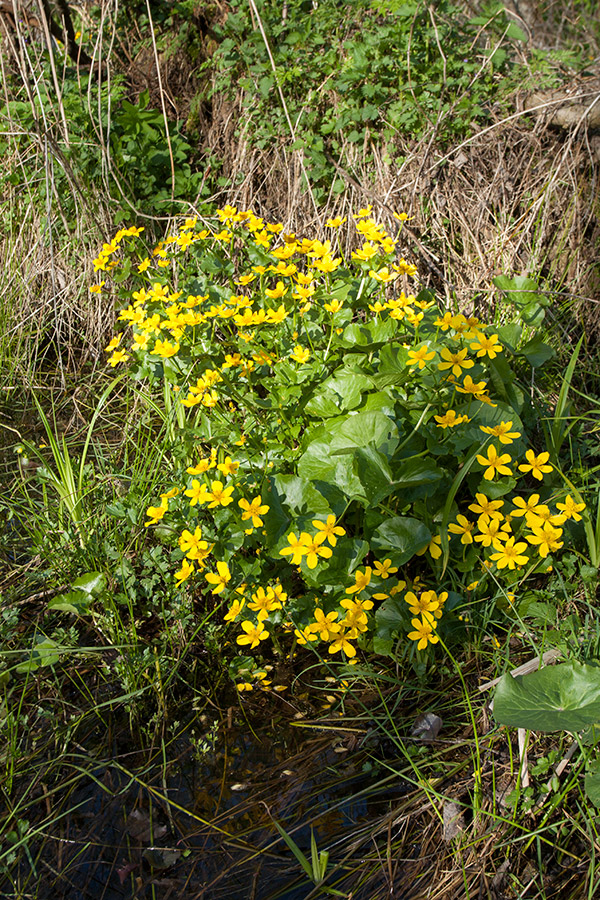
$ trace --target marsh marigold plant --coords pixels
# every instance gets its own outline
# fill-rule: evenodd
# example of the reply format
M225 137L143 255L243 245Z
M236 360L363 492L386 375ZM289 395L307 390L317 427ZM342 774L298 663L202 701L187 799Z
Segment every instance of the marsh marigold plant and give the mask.
M427 654L463 633L476 616L464 610L503 594L515 597L526 578L545 578L553 557L569 544L586 505L565 490L558 460L530 434L534 411L514 372L515 343L503 340L503 329L438 304L430 291L418 288L416 268L397 256L397 229L407 216L397 215L392 233L374 219L370 206L355 213L356 249L347 255L335 238L343 219L326 221L325 238L290 233L250 212L226 206L211 221L189 218L155 247L144 249L142 228L121 229L94 262L103 279L92 290L114 294L119 331L107 346L109 367L124 367L162 406L174 440L162 494L149 497L145 523L173 546L173 575L177 583L219 605L241 651L264 655L285 642L354 664L360 652Z

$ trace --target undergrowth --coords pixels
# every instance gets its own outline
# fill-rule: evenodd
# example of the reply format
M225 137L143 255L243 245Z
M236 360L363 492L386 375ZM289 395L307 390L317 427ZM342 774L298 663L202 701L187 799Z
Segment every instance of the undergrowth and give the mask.
M598 33L590 3L542 3L521 19L499 5L380 2L200 5L195 2L114 4L104 2L71 10L89 68L25 16L18 26L2 15L0 314L2 474L0 612L0 883L3 896L155 896L164 889L247 900L250 876L256 897L351 896L355 898L592 897L597 891L597 812L600 802L597 582L600 542L594 299L597 165L583 121L564 135L522 110L520 92L594 80Z

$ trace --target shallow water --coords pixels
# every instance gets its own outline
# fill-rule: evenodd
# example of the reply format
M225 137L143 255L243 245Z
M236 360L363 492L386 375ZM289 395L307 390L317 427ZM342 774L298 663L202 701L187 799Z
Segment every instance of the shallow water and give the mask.
M319 848L330 851L329 871L348 856L344 866L328 883L348 892L352 887L352 873L365 849L360 845L348 855L348 845L365 831L365 842L373 847L368 825L387 813L406 790L405 786L375 775L369 751L362 746L365 728L318 730L282 719L252 728L245 720L218 725L196 719L177 736L164 754L161 745L142 753L118 747L113 736L114 756L107 756L105 740L88 755L81 748L58 759L38 790L39 802L28 809L29 832L40 827L41 832L21 848L8 880L0 876L1 897L31 896L44 900L115 900L147 898L205 898L209 900L304 900L315 888L277 831L275 819L310 859L311 829ZM353 900L372 898L372 885L353 892Z

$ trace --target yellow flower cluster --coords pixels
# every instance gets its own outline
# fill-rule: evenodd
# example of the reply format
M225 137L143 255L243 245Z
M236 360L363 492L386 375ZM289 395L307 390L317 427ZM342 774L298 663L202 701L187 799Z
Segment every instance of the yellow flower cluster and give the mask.
M270 265L253 265L251 270L238 276L236 282L242 289L259 278L265 299L278 305L256 306L256 300L244 294L232 295L218 303L208 295L188 295L184 301L182 291L172 291L159 280L132 294L133 302L119 313L118 320L129 324L133 331L132 342L126 351L112 342L107 347L111 367L129 361L131 353L145 353L165 359L179 356L183 340L192 341L198 326L208 326L215 321L224 322L248 343L256 342L255 330L281 324L296 310L301 317L310 310L317 289L327 287L327 280L343 263L342 257L334 257L332 242L297 238L295 234L283 234L282 226L267 223L251 211L238 211L233 207L227 206L217 212L220 224L226 226L219 231L197 230L197 219L187 219L179 232L168 237L153 249L154 266L165 268L171 263L173 253L183 253L193 244L200 242L231 242L234 238L233 228L240 226L246 229L255 245L269 252L274 262ZM382 226L367 217L360 217L356 226L359 234L368 238L368 251L357 251L352 258L360 262L393 251L395 243ZM413 295L402 292L398 297L372 307L378 313L386 309L395 320L405 318L416 327L430 303L418 303ZM399 264L370 271L373 278L384 285L399 277L417 275L414 268L402 259ZM117 262L111 259L124 235L138 234L141 230L133 227L119 232L112 242L104 246L95 264L104 271L109 271ZM255 354L234 363L226 362L223 367L241 366L245 377L253 370L255 363L273 365L277 360L259 347ZM183 404L190 406L200 403L211 406L216 403L216 392L206 393L202 387L196 392L191 388ZM310 357L310 349L297 344L290 356L295 363L304 364ZM343 310L343 301L332 297L323 299L323 307L332 316ZM153 263L147 256L137 268L140 273L146 272ZM301 271L296 263L290 262L291 257L304 258L307 271ZM271 246L278 237L282 241L277 247ZM273 276L276 282L269 285L269 276ZM415 311L414 305L422 307L420 314Z
M494 563L499 570L520 568L530 562L530 558L525 552L530 545L535 548L542 559L564 546L562 526L567 519L581 520L580 512L585 508L585 503L577 503L570 494L561 502L556 503L556 511L552 511L548 505L540 502L540 494L531 494L527 499L517 496L510 501L489 499L484 493L477 493L475 501L467 508L478 516L475 522L460 513L448 527L449 533L460 535L461 543L467 545L477 542L484 548L494 550L488 557L489 563ZM530 530L521 535L522 523ZM512 502L513 508L506 512L507 502ZM515 535L515 519L519 527ZM526 540L518 541L518 536L523 536Z
M252 213L228 205L217 211L217 225L202 227L193 216L138 262L139 284L117 316L126 331L115 336L106 347L110 367L129 361L163 375L179 421L204 434L236 432L236 446L244 446L247 432L250 444L235 458L215 449L186 469L187 483L160 495L160 501L148 508L146 526L161 523L175 495L181 565L174 577L179 585L196 576L205 590L227 603L226 621L239 623L238 645L256 650L279 627L292 632L302 647L326 642L330 654L342 652L350 662L356 658L358 641L375 624L374 601L395 603L413 624L408 636L421 651L439 642L438 630L448 593L429 589L417 579L392 583L399 570L389 558L378 561L366 554L349 579L329 586L312 609L308 585L318 585L346 532L342 514L313 519L310 531L302 518L282 530L265 502L274 432L288 428L293 439L282 456L288 464L299 447L298 422L289 423L294 402L335 371L354 335L373 329L367 339L391 354L373 352L368 377L381 376L383 387L401 385L414 410L425 396L415 433L434 447L435 454L467 457L469 447L485 484L503 476L529 475L539 483L553 470L548 452L521 451L520 422L511 420L507 402L498 410L489 393L502 403L494 371L505 361L494 362L504 351L498 335L477 318L437 309L425 293L412 295L409 282L418 272L404 259L393 261L397 243L372 217L370 206L352 217L361 245L347 262L336 241L302 238ZM474 501L447 526L453 547L463 554L478 547L485 566L500 572L537 564L564 545L562 524L586 508L569 495L550 508L537 494L494 500L478 492ZM240 584L243 572L264 572L274 562L287 588L304 580L303 594L290 602L280 583ZM100 253L94 267L112 276L120 242L143 229L122 229ZM431 539L416 555L439 561L448 542L424 515ZM238 566L222 534L233 523L244 566ZM178 262L194 277L169 279L167 270ZM510 489L504 484L482 488L494 497ZM194 268L196 246L211 264ZM347 220L340 217L327 221L327 228L339 229ZM252 433L271 423L270 435ZM410 504L395 503L401 516Z

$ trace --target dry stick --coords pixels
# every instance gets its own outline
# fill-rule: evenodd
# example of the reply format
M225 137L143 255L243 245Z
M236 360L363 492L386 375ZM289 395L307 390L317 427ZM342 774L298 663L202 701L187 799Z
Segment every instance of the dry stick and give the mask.
M169 130L169 126L164 98L164 94L158 54L153 23L149 0L145 0L147 9L155 61L162 109L166 135L170 159L172 179L171 202L172 204L174 199L175 179L175 170L174 161Z
M269 57L271 67L274 75L281 104L285 115L292 139L296 140L295 130L290 117L285 99L280 83L273 57L270 47L259 12L256 6L255 0L249 0L250 10L256 17L266 50ZM319 213L312 189L304 163L303 151L299 151L300 166L304 175L315 213L318 217Z
M526 729L522 728L518 728L518 742L520 766L520 777L521 785L524 789L529 786L528 759L527 755L528 733Z

